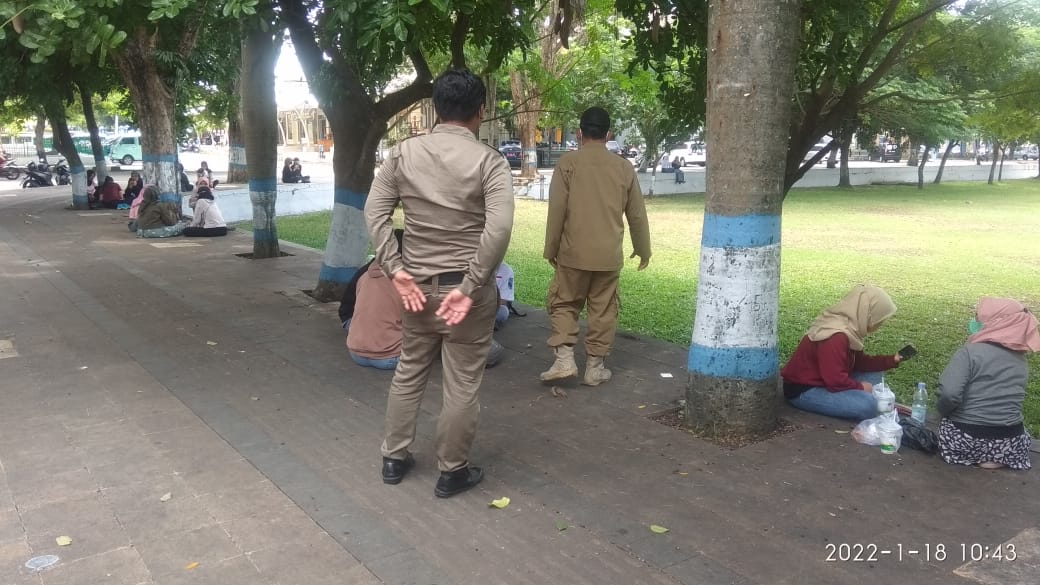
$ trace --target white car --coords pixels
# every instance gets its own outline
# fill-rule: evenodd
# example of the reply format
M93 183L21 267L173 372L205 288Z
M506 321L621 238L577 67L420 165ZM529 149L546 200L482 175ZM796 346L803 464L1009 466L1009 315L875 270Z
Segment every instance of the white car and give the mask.
M702 167L706 166L706 148L704 143L696 141L689 141L680 144L669 151L667 154L669 161L679 159L680 166L697 165Z

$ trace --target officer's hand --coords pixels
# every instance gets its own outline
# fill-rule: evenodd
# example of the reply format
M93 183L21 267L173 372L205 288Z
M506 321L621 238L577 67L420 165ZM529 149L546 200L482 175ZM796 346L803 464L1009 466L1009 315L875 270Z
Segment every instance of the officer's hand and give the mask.
M637 271L641 271L645 269L648 265L650 260L650 256L644 257L646 258L640 256L640 262L637 268ZM629 258L634 258L638 255L634 251Z
M553 268L555 269L557 266L557 260L554 258L550 258L552 259L548 259L548 261Z
M415 282L414 277L404 270L400 270L393 275L392 281L396 290L401 297L404 308L410 312L419 312L423 309L426 299L425 295L419 288Z
M437 316L443 319L448 326L452 326L457 324L464 320L472 306L473 302L471 298L462 293L460 289L455 289L442 299L440 306L436 312Z

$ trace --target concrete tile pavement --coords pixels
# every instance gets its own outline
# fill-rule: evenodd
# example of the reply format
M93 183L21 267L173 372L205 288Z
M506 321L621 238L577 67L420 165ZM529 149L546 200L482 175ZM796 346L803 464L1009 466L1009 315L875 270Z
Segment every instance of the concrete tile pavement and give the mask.
M157 248L132 237L118 216L85 216L62 210L64 196L33 195L0 200L0 339L12 339L19 356L0 361L0 583L518 583L984 583L987 564L961 571L960 543L1007 543L1037 526L1036 474L956 469L911 451L889 458L836 432L851 425L785 410L797 431L740 450L726 450L650 421L647 414L669 408L682 396L684 349L626 335L611 358L616 379L599 389L567 388L567 398L556 398L536 382L536 374L549 362L544 317L537 312L511 322L498 337L511 355L485 377L481 426L472 460L488 469L482 487L446 502L433 497L432 420L439 408L439 383L432 383L420 420L416 471L398 487L380 484L378 451L388 374L356 367L346 357L335 313L298 293L313 284L321 255L293 247L291 257L252 262L232 255L252 248L247 234L197 242L197 248ZM945 559L881 556L874 562L826 561L829 543L911 548L942 544L955 553ZM993 563L1006 583L1034 583L1037 575L1026 562ZM21 565L38 554L57 554L63 559L52 569L33 575ZM488 509L487 502L505 494L513 499L506 510ZM671 528L664 536L648 532L651 522ZM74 544L59 548L53 539L64 533Z

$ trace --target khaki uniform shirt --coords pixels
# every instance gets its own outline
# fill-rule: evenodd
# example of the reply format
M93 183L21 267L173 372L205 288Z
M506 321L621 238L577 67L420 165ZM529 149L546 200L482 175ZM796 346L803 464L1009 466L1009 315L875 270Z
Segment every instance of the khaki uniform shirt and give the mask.
M431 134L405 140L392 150L374 181L365 206L365 216L375 250L375 260L388 276L404 269L419 282L445 272L462 272L464 277L459 289L469 297L476 288L491 283L508 247L514 216L514 199L510 169L506 160L498 151L478 141L469 129L451 124L439 124ZM403 257L393 233L393 213L399 201L404 207L404 250Z
M649 258L651 254L648 222L644 202L634 168L628 160L606 150L605 145L600 143L587 143L580 150L564 154L557 164L551 181L544 251L544 257L566 267L591 271L617 271L624 265L622 249L624 235L623 214L627 219L635 253L642 258Z

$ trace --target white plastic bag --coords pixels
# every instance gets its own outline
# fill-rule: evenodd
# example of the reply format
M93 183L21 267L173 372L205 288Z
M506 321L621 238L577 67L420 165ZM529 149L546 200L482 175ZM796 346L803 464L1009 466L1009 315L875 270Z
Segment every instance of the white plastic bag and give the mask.
M852 436L857 442L868 445L877 446L881 444L882 440L882 435L881 428L883 425L890 428L891 423L898 426L898 414L893 410L892 412L862 421L852 431Z

